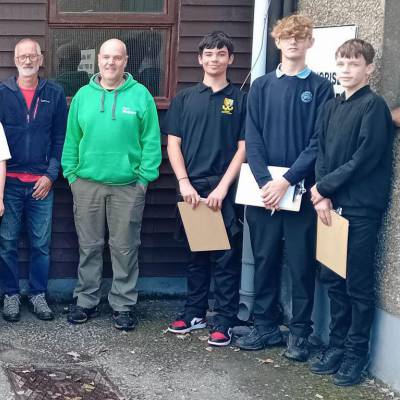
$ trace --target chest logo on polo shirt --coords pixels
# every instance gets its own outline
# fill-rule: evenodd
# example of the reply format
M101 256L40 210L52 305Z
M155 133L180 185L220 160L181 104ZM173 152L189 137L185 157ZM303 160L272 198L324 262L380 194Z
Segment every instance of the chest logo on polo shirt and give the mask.
M225 98L224 99L222 107L221 112L222 113L231 115L233 111L234 108L233 103L234 105L234 101L233 99Z
M310 103L312 101L313 97L313 96L312 92L308 91L304 91L301 95L301 98L302 102L306 103Z

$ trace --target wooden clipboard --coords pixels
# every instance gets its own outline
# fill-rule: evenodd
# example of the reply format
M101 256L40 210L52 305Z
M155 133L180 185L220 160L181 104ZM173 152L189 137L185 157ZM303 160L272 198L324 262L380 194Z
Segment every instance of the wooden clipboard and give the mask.
M191 205L185 202L178 202L178 207L189 244L190 250L195 252L202 251L228 250L231 248L221 212L220 210L216 211L211 210L207 205L202 202L194 210Z
M347 262L347 255L348 237L349 221L331 209L331 215L332 223L330 227L321 222L320 218L318 218L317 227L317 238L316 259L321 263L346 280Z

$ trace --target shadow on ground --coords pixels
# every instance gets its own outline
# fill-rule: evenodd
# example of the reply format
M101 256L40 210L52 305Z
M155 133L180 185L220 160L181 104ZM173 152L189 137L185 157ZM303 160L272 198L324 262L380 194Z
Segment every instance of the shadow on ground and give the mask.
M56 320L52 322L39 321L27 311L23 309L21 321L14 324L0 322L0 399L87 400L154 400L158 399L175 400L219 400L276 399L311 400L315 399L336 400L362 400L400 399L400 397L387 388L370 379L365 380L362 385L354 388L338 388L333 385L330 378L315 376L309 372L306 364L292 363L281 357L282 347L256 352L244 352L232 347L212 349L206 345L207 331L203 330L184 336L166 334L163 330L181 306L181 301L145 300L138 305L140 324L136 331L129 333L117 331L112 327L110 310L104 306L101 316L81 326L74 326L67 323L62 312L62 306L58 306Z

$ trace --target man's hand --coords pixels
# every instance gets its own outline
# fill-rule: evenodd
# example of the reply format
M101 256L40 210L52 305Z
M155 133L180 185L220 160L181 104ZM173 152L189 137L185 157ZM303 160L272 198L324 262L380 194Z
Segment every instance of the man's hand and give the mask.
M4 205L3 199L1 197L0 202L0 217L3 216L5 208Z
M322 200L325 198L319 193L317 189L316 184L311 188L311 200L314 206Z
M331 200L327 198L324 198L318 202L314 207L318 215L318 216L324 224L330 226L331 224L331 214L330 212L333 208Z
M290 184L284 177L280 177L280 178L272 180L262 187L261 192L262 199L264 203L264 206L268 209L279 209L278 205L280 201L285 194L290 185Z
M208 207L215 211L222 208L222 203L228 192L228 188L226 188L220 185L218 185L208 196L205 202Z
M200 201L200 196L190 183L189 179L183 179L179 181L179 186L180 192L185 202L186 202L192 205L193 209L197 207L199 205Z
M48 194L52 187L52 182L48 177L44 176L42 176L35 184L33 190L32 197L37 200L42 200L46 198Z

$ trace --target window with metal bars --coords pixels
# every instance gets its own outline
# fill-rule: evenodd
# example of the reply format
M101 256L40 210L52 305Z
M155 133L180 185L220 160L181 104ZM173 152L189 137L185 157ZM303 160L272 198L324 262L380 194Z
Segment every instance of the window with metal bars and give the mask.
M146 86L156 99L159 108L163 108L168 106L173 87L174 55L176 48L176 2L171 0L116 0L112 1L100 0L57 0L49 4L49 48L49 64L50 76L62 85L68 97L73 96L80 87L88 83L91 76L98 71L97 62L98 51L104 41L111 38L118 38L126 43L128 55L128 62L126 71L132 74L135 79Z

